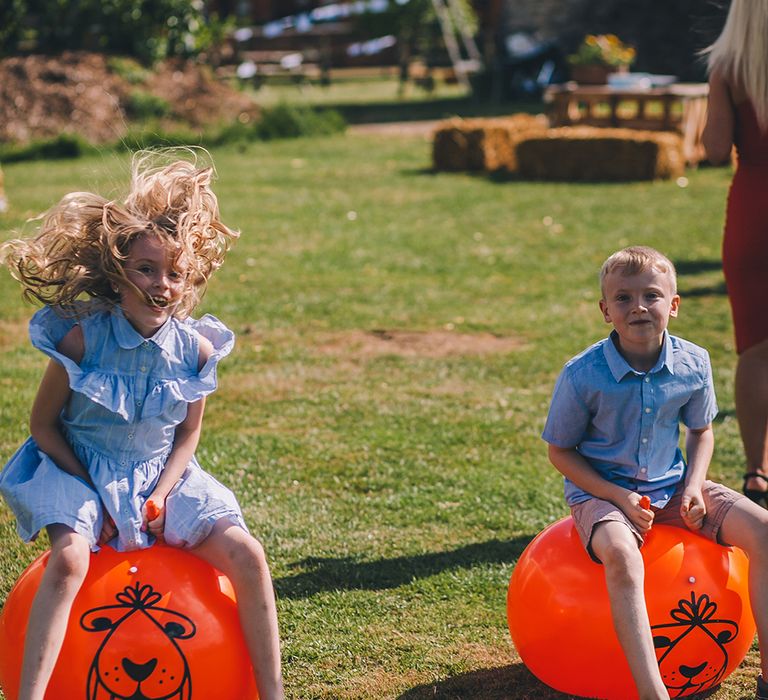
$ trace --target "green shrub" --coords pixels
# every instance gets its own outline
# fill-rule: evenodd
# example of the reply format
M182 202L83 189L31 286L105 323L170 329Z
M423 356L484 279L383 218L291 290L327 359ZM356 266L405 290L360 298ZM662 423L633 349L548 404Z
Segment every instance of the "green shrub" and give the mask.
M96 147L90 144L78 135L65 133L48 139L41 139L22 144L10 143L0 143L0 162L7 163L40 159L58 159L75 158L97 151Z
M250 123L244 124L237 120L220 128L219 129L206 135L205 141L209 144L215 146L246 141L250 141L258 139L258 135L254 124Z
M340 113L332 109L318 110L305 106L291 105L283 103L263 110L261 117L254 126L257 137L264 140L339 133L345 130L346 124Z
M191 145L203 145L204 140L201 134L190 131L181 130L172 132L157 130L140 129L140 130L131 131L116 144L117 150L124 150L133 151L151 148L172 147Z
M127 82L132 85L141 85L147 81L151 73L136 60L125 56L111 56L107 58L107 64L110 70Z
M172 110L168 101L158 96L146 91L137 89L131 92L125 105L126 112L128 117L135 120L142 120L165 117L169 115Z
M130 131L115 144L98 147L90 144L78 135L62 134L54 138L37 140L27 144L0 143L0 162L15 162L27 160L73 158L106 149L133 151L150 148L192 145L217 146L231 143L335 134L346 130L346 123L340 113L334 110L319 110L306 106L296 106L283 104L264 110L260 119L252 123L245 124L235 121L216 130L203 133L182 128L174 131L165 130L160 124L155 125L154 119L167 115L168 106L165 101L146 92L135 91L133 106L128 108L129 116L140 118L132 110L137 108L145 120L143 124Z

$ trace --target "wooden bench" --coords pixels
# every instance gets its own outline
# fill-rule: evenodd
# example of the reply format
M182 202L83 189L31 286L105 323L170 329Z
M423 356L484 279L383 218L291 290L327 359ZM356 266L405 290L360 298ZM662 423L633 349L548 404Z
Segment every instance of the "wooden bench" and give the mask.
M545 92L545 99L550 105L549 115L552 126L585 125L599 127L638 129L648 131L669 131L681 134L686 163L696 166L705 156L701 138L706 119L708 88L707 83L676 83L668 86L637 89L618 88L607 85L582 85L573 82L550 86Z

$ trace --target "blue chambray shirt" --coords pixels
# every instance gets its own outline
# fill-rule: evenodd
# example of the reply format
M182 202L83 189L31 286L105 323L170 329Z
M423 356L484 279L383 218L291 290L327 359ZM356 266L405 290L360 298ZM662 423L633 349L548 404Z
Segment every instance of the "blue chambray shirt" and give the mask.
M691 429L701 429L710 424L718 412L707 350L665 332L661 353L656 365L647 373L635 371L620 354L613 340L618 336L614 330L610 337L591 346L568 362L557 381L542 438L547 442L561 448L576 448L602 477L621 486L649 496L653 505L660 508L666 505L685 472L686 464L679 446L680 422ZM593 497L565 478L565 497L569 506Z

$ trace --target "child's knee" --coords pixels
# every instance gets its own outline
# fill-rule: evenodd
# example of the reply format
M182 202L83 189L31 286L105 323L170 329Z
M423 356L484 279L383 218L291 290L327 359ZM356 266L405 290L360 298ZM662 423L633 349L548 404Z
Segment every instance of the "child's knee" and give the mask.
M246 536L240 539L231 550L231 555L233 562L236 566L241 565L245 567L251 567L259 569L263 569L267 568L267 564L266 553L260 541L246 533Z
M602 548L601 560L605 570L606 577L610 577L615 581L630 585L642 584L644 573L644 565L640 549L633 540L613 542Z
M248 535L247 538L238 539L233 542L227 543L224 553L225 557L221 561L221 569L230 579L236 590L253 590L258 587L260 583L270 578L269 570L264 549L258 541Z
M758 519L756 518L747 532L740 533L742 539L733 543L742 548L752 560L762 559L764 562L768 557L768 518L762 517Z
M52 547L46 570L50 570L53 577L59 581L65 581L79 584L84 580L89 568L90 558L90 547L84 538L77 536L58 543Z

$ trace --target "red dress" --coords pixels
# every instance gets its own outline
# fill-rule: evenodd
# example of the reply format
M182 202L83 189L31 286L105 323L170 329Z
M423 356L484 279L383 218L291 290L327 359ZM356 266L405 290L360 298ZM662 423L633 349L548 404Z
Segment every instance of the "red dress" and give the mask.
M768 338L768 133L761 133L751 103L747 100L736 107L735 142L738 155L738 165L729 191L723 245L723 266L736 336L736 349L739 354Z

